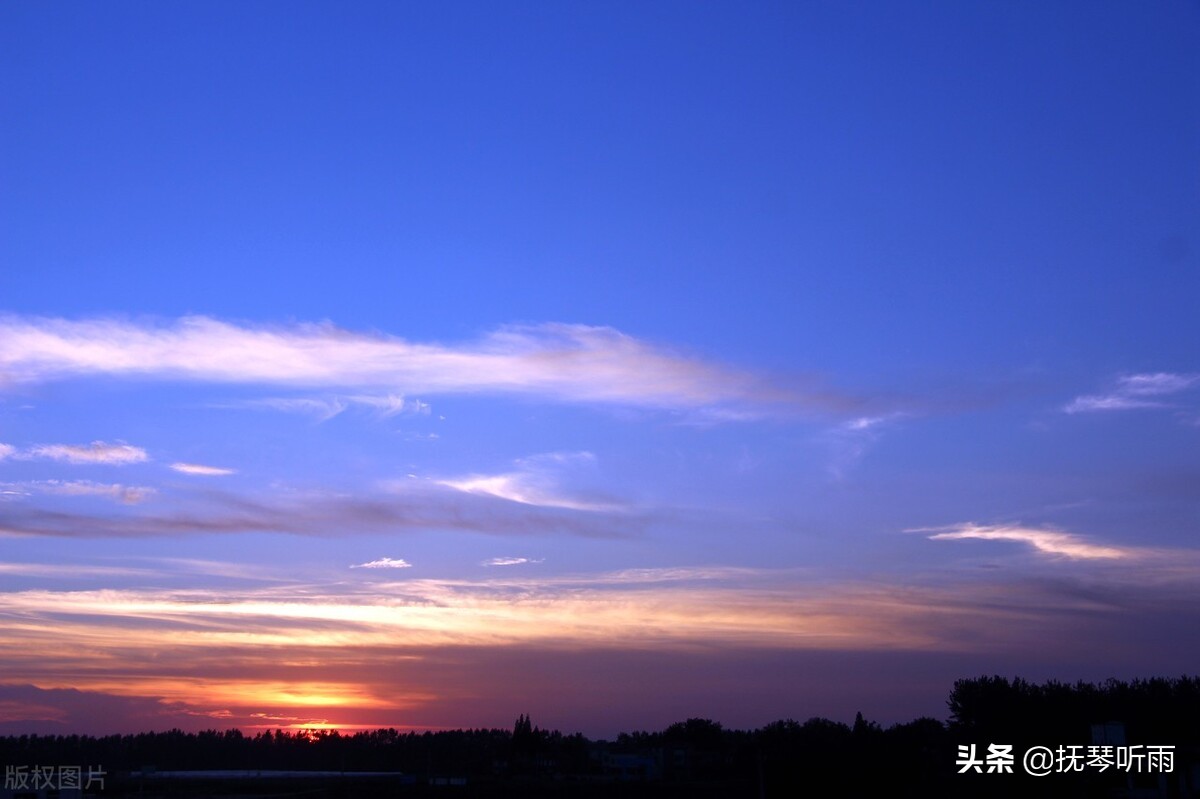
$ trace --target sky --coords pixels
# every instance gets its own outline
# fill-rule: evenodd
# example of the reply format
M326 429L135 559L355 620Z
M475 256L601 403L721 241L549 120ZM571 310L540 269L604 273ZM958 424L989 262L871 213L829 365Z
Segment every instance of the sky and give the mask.
M1071 681L1184 675L1200 651L1200 143L1200 6L1193 2L637 3L18 2L0 6L0 733L107 733L170 729L509 727L523 713L539 726L603 737L701 716L744 729L787 718L943 719L954 679L990 674Z

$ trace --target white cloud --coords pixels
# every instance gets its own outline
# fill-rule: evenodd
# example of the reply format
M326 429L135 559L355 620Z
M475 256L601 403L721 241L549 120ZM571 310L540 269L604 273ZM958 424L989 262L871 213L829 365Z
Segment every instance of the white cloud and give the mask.
M542 563L543 559L533 559L522 557L497 557L484 561L481 565L489 567L498 567Z
M399 431L399 435L406 441L435 441L440 438L439 434L434 432L404 431Z
M71 320L7 316L0 320L0 376L10 381L36 382L82 375L106 375L145 378L277 385L378 387L410 393L499 393L535 395L560 401L612 403L655 408L690 409L787 403L826 408L843 404L826 393L804 396L774 388L748 375L655 347L611 328L566 324L507 326L467 345L418 344L385 335L348 332L330 324L271 327L240 326L204 317L187 317L167 325L109 319Z
M404 568L410 568L412 564L403 559L396 559L385 557L376 560L360 564L350 566L350 568L359 568L378 569L385 568L389 569Z
M857 417L840 424L825 434L831 450L831 457L827 468L833 477L840 480L857 464L882 435L884 428L902 415L898 413L885 415Z
M233 469L181 462L177 462L170 465L171 469L185 474L201 476L222 476L234 474L237 471Z
M1062 409L1069 414L1099 411L1140 409L1145 408L1160 408L1165 406L1162 402L1140 399L1135 397L1116 395L1092 395L1078 397Z
M1073 559L1119 559L1131 557L1137 553L1133 549L1093 544L1080 536L1055 530L1038 529L1011 525L984 526L968 523L944 528L935 528L942 531L929 536L930 540L962 540L969 539L1011 541L1029 545L1040 554ZM932 528L918 528L905 532L933 532Z
M516 460L515 464L523 468L539 468L549 465L565 466L595 463L596 457L591 451L554 451L537 454Z
M234 408L265 409L313 416L323 422L338 416L354 406L359 406L371 410L381 418L390 418L401 414L410 415L429 415L431 407L428 403L396 394L373 395L356 394L319 397L274 397L224 404L217 407Z
M1122 390L1129 394L1140 395L1157 395L1175 393L1188 388L1200 381L1200 375L1186 375L1167 373L1154 373L1152 374L1138 374L1120 378L1119 383Z
M475 474L456 478L434 481L438 484L469 494L490 496L509 501L533 506L588 511L610 511L620 509L617 504L594 501L562 491L558 485L562 471L571 467L594 462L595 456L589 452L550 452L516 460L517 471L488 475Z
M16 448L11 445L0 443L0 460L3 460L16 454Z
M403 395L391 394L377 396L367 395L353 395L346 398L353 403L363 405L375 409L382 417L386 418L401 414L413 414L428 415L432 406L419 400L408 400Z
M247 401L224 407L253 408L275 410L287 413L296 413L315 417L319 421L326 421L340 415L348 406L346 402L338 397L320 398L309 398L269 398Z
M878 416L880 417L861 417L848 421L842 426L844 430L851 431L861 431L870 429L886 421L886 417Z
M528 505L593 511L610 509L610 506L578 500L562 494L557 494L534 483L536 479L527 473L511 473L494 475L473 475L463 478L438 481L438 484L471 494L492 496L497 498Z
M59 444L34 446L28 450L26 457L43 458L68 462L74 464L90 464L123 465L143 462L149 459L144 449L124 444L108 444L102 441L96 441L87 446L77 445L65 445Z
M1088 412L1168 407L1167 403L1155 398L1182 392L1200 383L1200 375L1167 373L1144 373L1124 376L1118 379L1112 390L1103 394L1079 396L1063 407L1063 411L1070 414Z

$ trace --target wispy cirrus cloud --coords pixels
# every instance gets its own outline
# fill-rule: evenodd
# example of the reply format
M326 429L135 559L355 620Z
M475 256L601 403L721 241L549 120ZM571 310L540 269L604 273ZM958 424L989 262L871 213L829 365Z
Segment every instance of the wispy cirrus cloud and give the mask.
M271 397L224 404L218 407L273 410L311 416L322 422L332 419L355 407L367 409L380 418L389 418L399 415L429 415L431 407L428 403L394 394L371 395L363 394L315 397Z
M1077 560L1107 560L1131 558L1139 554L1137 549L1096 544L1081 536L1052 529L1035 528L1018 525L1003 525L987 526L968 523L942 528L914 528L905 532L934 532L928 537L932 540L982 540L1018 542L1032 547L1038 554Z
M136 648L135 638L147 645L172 629L195 629L197 638L180 644L194 652L244 646L390 646L400 639L413 646L523 645L541 641L610 648L636 641L670 647L705 641L754 646L848 647L870 649L929 640L923 624L894 624L899 617L909 618L907 605L926 605L910 591L885 592L862 586L801 590L789 576L760 570L712 571L707 577L645 569L608 575L603 573L543 580L411 580L395 584L306 586L231 589L185 588L165 590L160 588L57 591L35 590L0 593L0 613L27 622L22 630L0 631L0 644L27 636L33 624L53 622L64 636L92 621L92 631L79 640L88 644L110 636L113 623L124 627L119 645Z
M257 562L241 563L195 558L148 556L135 556L128 558L136 562L148 562L159 565L159 575L171 575L190 576L195 575L261 582L287 582L295 578L294 570L283 567L272 568Z
M36 445L19 454L19 457L49 459L75 464L125 465L144 462L149 459L145 449L122 443L111 444L101 441L95 441L88 445L70 445L60 444Z
M534 559L523 557L496 557L483 561L481 565L488 567L500 567L542 563L543 559Z
M459 478L438 481L439 484L465 493L488 496L528 505L586 511L615 509L611 505L589 502L558 493L536 477L527 473L515 472L495 475L471 475Z
M0 562L0 573L23 577L52 578L89 578L110 579L116 577L158 576L162 573L152 569L84 564L42 563L20 563Z
M275 397L244 401L224 407L273 410L310 416L322 422L339 416L349 405L339 397L318 398L308 397Z
M1063 407L1063 411L1069 414L1092 412L1170 407L1160 398L1183 392L1200 384L1200 374L1185 374L1161 372L1128 375L1120 377L1110 391L1100 394L1079 396Z
M878 440L886 427L902 415L897 413L882 415L856 417L840 424L825 434L832 451L828 469L834 478L841 479L861 460L866 453Z
M11 679L24 679L28 668L46 675L62 669L72 677L94 671L82 667L110 651L126 661L140 651L161 651L164 657L139 660L143 664L177 662L198 675L235 677L244 671L227 663L232 652L261 662L263 646L279 652L339 653L346 658L383 656L394 665L396 652L405 648L479 646L498 647L539 645L609 649L633 646L672 649L695 646L858 650L921 649L948 651L1004 649L1006 641L1026 637L1038 623L1068 629L1102 609L1110 614L1148 605L1141 596L1197 594L1195 573L1113 583L1103 592L1081 592L1077 584L1028 579L1017 592L1009 581L955 580L914 585L898 582L814 581L789 570L679 568L568 575L556 578L464 580L417 579L394 583L312 583L236 588L138 588L54 591L32 590L0 592L0 613L17 622L0 629L0 660ZM272 655L266 663L277 670L280 657ZM120 670L132 680L144 672ZM63 639L75 641L78 647L62 648ZM986 627L987 635L962 635Z
M1187 572L1105 572L1098 583L1064 578L989 581L983 578L905 583L882 580L817 580L799 571L680 566L519 579L511 571L489 580L313 581L306 578L269 586L0 591L0 613L11 622L0 626L0 699L55 705L47 689L74 688L61 698L75 700L88 691L139 700L162 721L171 712L197 714L196 725L313 718L387 726L398 720L445 724L458 707L467 719L478 717L481 696L504 695L496 710L507 717L513 689L545 693L556 706L611 683L612 673L632 675L617 692L623 702L654 661L664 664L663 679L644 695L647 706L666 693L674 697L679 672L726 663L730 686L744 686L748 660L762 656L763 675L778 673L782 657L801 675L816 663L820 671L795 700L819 693L831 677L876 656L881 680L905 653L923 653L940 660L970 656L987 663L1016 651L1028 666L1028 652L1043 653L1049 661L1082 652L1105 663L1131 664L1129 637L1194 658L1196 646L1177 637L1180 623L1195 623L1198 594L1195 563ZM541 675L603 672L606 680L583 679L573 684L515 682L511 675L532 670ZM778 715L779 687L772 684L759 712ZM1184 617L1161 615L1162 598L1184 603ZM121 718L115 711L98 712L95 703L79 718ZM28 707L12 718L43 718L46 709ZM135 731L151 723L139 718L126 723ZM41 686L21 694L14 682Z
M112 319L73 320L12 316L0 320L0 377L17 382L39 382L92 375L228 383L320 387L377 387L423 394L491 393L535 396L565 402L604 403L664 409L727 409L735 415L769 407L842 411L847 401L826 392L805 393L776 386L761 378L654 346L608 327L553 323L502 327L475 342L460 345L422 344L380 334L355 333L326 324L257 327L238 325L205 317L186 317L168 324Z
M527 505L585 511L614 511L622 509L617 503L579 495L562 489L560 485L563 474L582 465L594 463L595 457L590 451L545 453L516 460L514 471L495 474L475 474L434 481L439 484L464 493L487 496Z
M274 532L307 535L367 533L395 533L426 530L461 530L500 535L536 535L559 534L616 539L641 530L644 520L628 515L599 515L571 513L565 509L504 502L415 481L399 483L387 495L341 495L288 493L262 498L222 492L205 492L202 506L195 508L172 507L156 513L99 514L58 508L32 507L20 502L0 503L0 536L74 538L138 538L220 533Z
M359 564L351 565L350 568L381 569L395 569L410 568L412 564L403 559L396 559L388 557L384 557L375 560Z
M149 487L87 481L40 480L0 484L5 493L27 495L34 493L65 496L97 496L111 498L130 505L141 503L156 493L155 489Z
M350 402L373 409L384 418L388 418L402 414L408 414L429 415L431 408L429 404L417 399L408 399L402 395L391 394L381 395L363 395L359 394L346 397Z
M172 470L185 474L199 476L227 476L237 473L234 469L182 462L177 462L169 465Z

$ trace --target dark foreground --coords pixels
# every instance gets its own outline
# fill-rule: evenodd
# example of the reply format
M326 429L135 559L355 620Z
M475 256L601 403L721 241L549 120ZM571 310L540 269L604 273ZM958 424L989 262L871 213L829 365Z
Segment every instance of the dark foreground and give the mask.
M753 731L730 730L708 719L690 719L658 732L636 732L601 741L539 729L522 715L511 730L489 729L402 733L392 728L351 734L315 730L267 731L250 737L237 730L186 733L178 730L107 737L22 735L0 738L0 763L6 776L0 799L72 799L83 796L116 797L459 797L794 797L1123 797L1143 799L1200 799L1200 677L1070 685L984 677L957 681L949 698L950 722L924 718L885 729L858 716L852 726L820 718L779 721Z

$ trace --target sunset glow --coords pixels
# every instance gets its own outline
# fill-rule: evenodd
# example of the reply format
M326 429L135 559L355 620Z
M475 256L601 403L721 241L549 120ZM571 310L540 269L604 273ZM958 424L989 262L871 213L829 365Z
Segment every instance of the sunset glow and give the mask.
M1200 341L1195 304L1200 288L1200 11L1187 4L733 5L269 4L49 5L17 2L0 9L3 213L0 228L0 732L102 733L168 729L415 730L536 724L602 736L700 717L747 728L786 718L944 719L947 686L978 673L1071 681L1181 674L1196 664L1200 623Z

